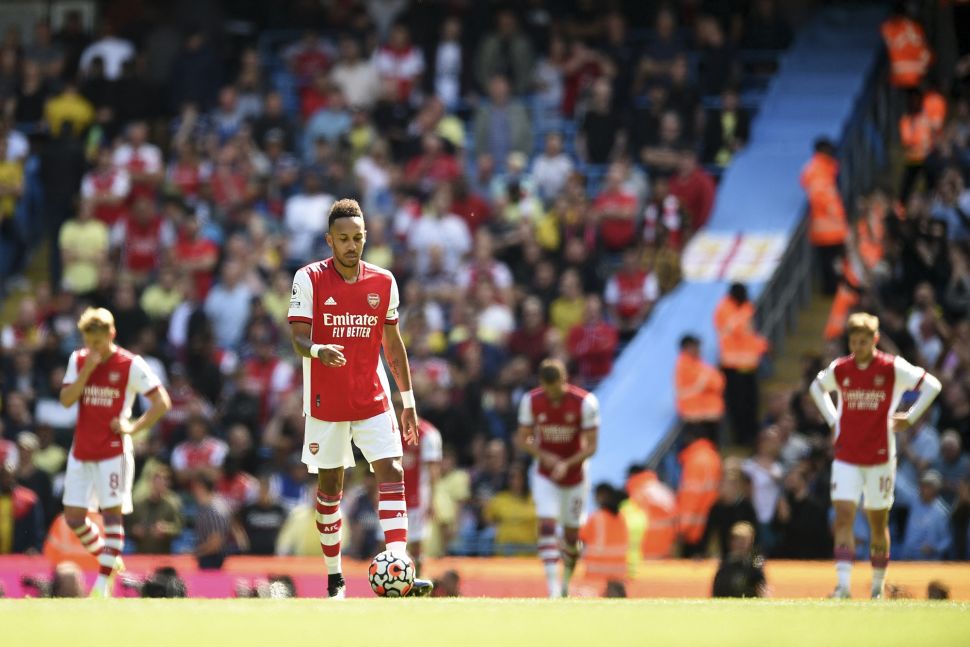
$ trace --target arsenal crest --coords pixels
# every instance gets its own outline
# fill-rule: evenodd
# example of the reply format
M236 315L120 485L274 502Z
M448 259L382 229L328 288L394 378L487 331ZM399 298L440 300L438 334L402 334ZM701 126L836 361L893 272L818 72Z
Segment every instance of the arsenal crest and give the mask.
M575 416L572 412L567 412L565 415L565 420L568 424L572 424L574 420Z
M120 373L115 371L111 371L113 372L109 372L108 376L109 382L113 383L117 382L120 378Z
M376 293L369 293L367 296L367 301L372 309L376 309L380 303L380 296Z
M874 377L874 385L877 387L881 387L884 385L885 381L885 377L881 375L878 375Z
M545 421L547 417L545 413L540 413L537 417L538 421L541 423L545 422Z
M311 454L315 455L318 453L319 449L319 444L315 442L308 444L308 448Z

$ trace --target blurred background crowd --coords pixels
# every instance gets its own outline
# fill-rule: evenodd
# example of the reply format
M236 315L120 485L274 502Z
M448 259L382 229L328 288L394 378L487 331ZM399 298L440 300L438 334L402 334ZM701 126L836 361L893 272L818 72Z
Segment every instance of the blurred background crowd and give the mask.
M119 344L146 357L169 389L174 409L137 444L137 483L128 539L130 552L198 552L203 545L225 553L319 554L309 497L313 483L299 459L303 428L299 365L290 347L286 317L292 274L301 265L327 256L325 213L337 198L356 197L368 218L366 260L394 270L402 292L401 329L408 347L419 413L439 428L446 444L435 491L433 552L482 555L534 551L536 529L524 464L511 445L519 397L534 385L537 362L550 355L567 361L573 382L592 390L610 373L614 359L681 277L680 253L711 212L719 176L746 142L750 122L803 8L770 0L727 2L419 2L400 0L226 2L105 2L97 22L67 11L60 21L4 30L0 43L0 268L8 323L0 334L2 409L0 416L0 492L27 488L36 502L17 522L37 526L20 545L0 546L0 552L37 551L60 508L60 482L77 412L57 402L67 357L79 344L76 317L86 305L107 306L116 316ZM896 535L907 557L965 559L970 508L970 380L970 269L966 247L970 213L970 58L963 42L959 62L942 83L910 87L908 114L923 114L927 87L944 105L929 142L906 147L906 181L887 183L846 208L854 222L834 279L842 297L824 355L805 358L805 384L793 392L769 392L759 419L717 447L718 436L688 429L681 444L708 443L717 459L716 473L682 553L726 553L734 521L753 523L758 551L783 557L828 558L828 431L806 393L820 366L844 351L837 322L851 309L867 309L882 317L886 344L945 380L940 403L901 440ZM349 555L369 558L380 541L374 480L360 470L345 499ZM689 473L686 464L663 475L674 492ZM859 248L874 239L881 248L876 257Z

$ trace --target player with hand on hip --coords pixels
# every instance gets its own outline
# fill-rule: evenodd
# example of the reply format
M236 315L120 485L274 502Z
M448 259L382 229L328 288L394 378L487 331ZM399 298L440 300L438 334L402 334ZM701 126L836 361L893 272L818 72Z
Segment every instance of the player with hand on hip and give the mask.
M847 327L850 355L838 358L818 374L810 388L811 395L826 421L833 430L835 455L831 472L831 496L835 514L835 551L837 586L831 597L850 598L850 579L855 547L853 527L857 506L861 496L870 526L870 558L873 571L871 597L882 598L890 551L888 516L894 500L896 465L895 432L903 431L921 417L941 391L940 381L924 369L914 366L901 357L879 351L876 347L879 340L878 318L865 312L849 316ZM906 391L919 391L918 400L904 413L895 411ZM838 394L838 405L834 406L829 396L832 391Z
M76 430L66 469L63 501L65 519L86 549L99 560L99 574L91 593L92 597L111 597L114 577L123 567L120 555L124 547L123 515L132 512L132 490L134 471L132 434L151 428L172 407L169 395L144 359L116 345L114 341L116 333L113 314L104 308L89 308L79 317L78 328L82 335L84 348L71 354L60 393L60 403L66 407L79 403ZM139 419L131 420L131 409L136 393L146 396L152 405ZM87 516L87 511L99 509L104 517L104 537Z
M539 523L538 555L544 566L550 598L567 597L569 583L580 555L579 531L583 524L589 489L584 462L596 452L599 423L599 404L595 395L568 383L565 366L558 360L546 358L539 367L540 387L523 396L519 409L519 426L515 446L533 457L532 491ZM562 544L557 546L557 526L562 526ZM563 563L561 580L557 573L560 556Z
M339 507L343 491L344 469L355 465L351 442L359 448L372 468L379 484L378 512L387 550L407 553L408 521L402 465L402 438L410 444L418 444L418 423L406 349L398 328L399 291L391 272L361 260L366 236L363 214L357 201L342 198L331 207L326 238L334 256L303 267L295 274L288 316L293 347L303 359L304 412L307 418L302 459L311 473L318 473L316 520L328 573L328 596L340 599L346 595L342 572L340 542L342 521ZM403 407L399 432L390 398L390 388L381 360L381 348L401 393ZM428 580L415 580L410 596L429 595L433 585Z

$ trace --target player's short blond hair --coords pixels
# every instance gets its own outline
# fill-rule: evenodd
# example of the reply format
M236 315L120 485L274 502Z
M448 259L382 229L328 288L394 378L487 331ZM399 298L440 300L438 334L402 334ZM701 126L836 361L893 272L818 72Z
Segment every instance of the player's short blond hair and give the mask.
M730 531L731 536L742 536L748 539L753 540L755 536L755 530L752 524L748 522L741 521L733 524Z
M856 332L866 332L875 335L879 329L879 320L877 316L866 313L860 312L850 315L847 321L846 329L848 334Z
M77 327L82 333L107 331L114 330L115 322L112 312L104 308L98 308L88 307L81 315L78 321Z

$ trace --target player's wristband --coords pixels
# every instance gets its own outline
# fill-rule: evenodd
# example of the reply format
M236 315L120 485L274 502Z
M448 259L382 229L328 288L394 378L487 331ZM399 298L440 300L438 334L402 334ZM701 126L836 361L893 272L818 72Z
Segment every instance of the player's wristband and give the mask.
M402 391L401 396L403 407L406 409L415 409L415 400L412 389L407 391Z
M324 348L324 344L313 344L310 348L310 355L314 358L319 359L319 355L320 351Z

